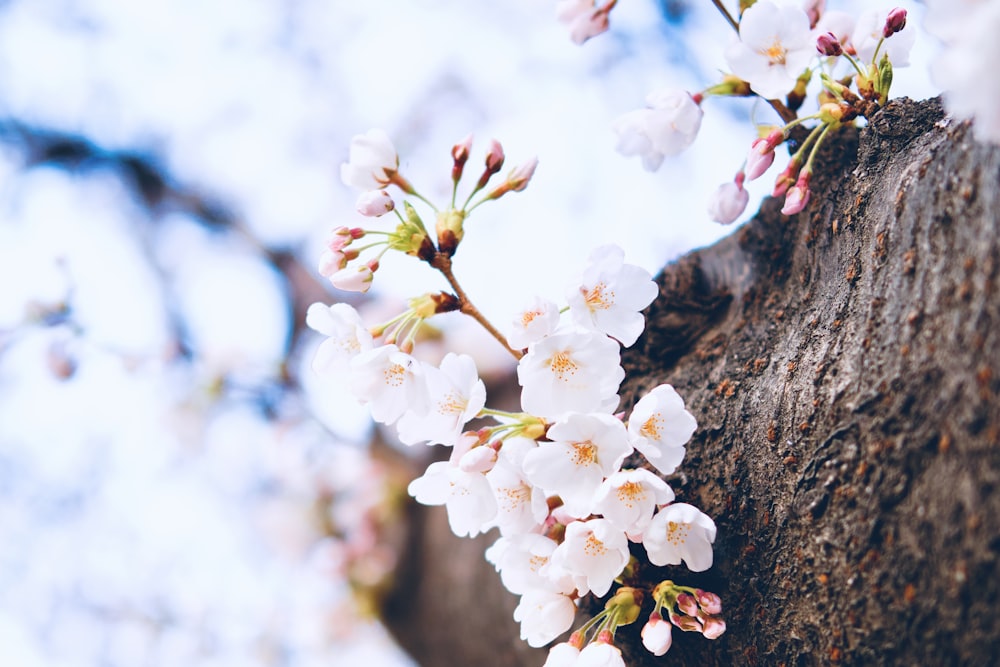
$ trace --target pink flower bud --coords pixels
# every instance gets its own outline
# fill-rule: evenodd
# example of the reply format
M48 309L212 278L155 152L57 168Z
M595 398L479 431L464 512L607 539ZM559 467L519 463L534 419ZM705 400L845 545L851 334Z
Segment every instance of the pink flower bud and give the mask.
M348 261L343 252L339 250L331 250L329 249L320 254L318 269L318 273L324 277L330 277L339 270L346 268Z
M818 52L823 55L833 57L843 55L843 48L838 38L831 32L818 35L816 46Z
M695 595L699 605L704 612L708 614L720 614L722 609L721 599L717 594L700 589L696 589Z
M670 616L671 623L686 632L702 632L703 628L701 621L697 617L675 614L671 613Z
M370 190L362 193L356 203L356 208L358 212L365 216L372 217L379 217L384 214L391 211L395 208L395 204L391 196L384 190Z
M359 292L363 293L368 291L372 283L374 271L378 269L378 263L375 259L370 262L360 266L344 268L330 276L329 278L334 287L346 291Z
M644 647L656 656L662 656L668 651L672 643L672 624L665 622L657 612L650 616L650 620L644 625L641 631L641 636Z
M726 629L726 624L722 619L716 616L708 616L703 618L703 626L702 634L708 639L715 639L722 635Z
M772 191L772 197L780 197L785 195L791 185L795 183L801 166L801 162L793 159L788 164L785 170L776 178L775 185Z
M512 170L505 181L501 184L497 186L486 195L486 199L497 199L509 192L514 191L521 191L525 189L530 181L537 166L538 162L537 157L532 159Z
M747 157L746 174L746 178L751 181L756 179L766 172L773 162L775 157L774 149L765 138L758 138L752 144Z
M453 159L452 180L457 183L461 178L465 164L469 157L473 141L473 134L470 133L466 138L453 146L451 153Z
M485 186L492 176L497 173L501 169L505 159L505 155L502 147L500 143L492 138L485 159L485 168L477 183L476 188L477 191Z
M680 593L676 598L677 605L681 612L689 616L696 616L699 610L696 600L691 594L685 593Z
M505 159L505 155L501 145L496 139L491 139L489 148L485 159L486 171L491 175L497 173L502 167Z
M793 187L789 189L781 213L785 215L793 215L802 211L808 203L811 195L809 188L809 182L811 177L811 173L807 171L802 173Z
M512 191L522 191L526 188L532 177L538 163L537 157L536 157L519 166L512 172L508 178L508 182Z
M882 32L884 37L888 38L892 35L903 30L906 24L907 13L905 9L896 7L889 12Z
M341 249L347 245L353 240L361 237L354 234L355 229L361 232L362 237L364 231L359 228L351 229L345 226L340 226L331 231L327 239L327 244L330 249Z
M749 194L740 184L740 178L735 182L728 182L721 185L716 191L710 200L708 209L711 219L721 224L731 224L744 212L749 200Z

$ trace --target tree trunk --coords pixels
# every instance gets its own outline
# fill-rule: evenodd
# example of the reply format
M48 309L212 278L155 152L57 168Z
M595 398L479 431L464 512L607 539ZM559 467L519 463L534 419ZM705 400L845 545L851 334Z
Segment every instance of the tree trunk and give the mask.
M669 479L680 501L691 502L717 520L714 568L697 576L681 567L641 569L648 583L667 578L720 593L729 630L716 641L677 631L668 656L656 659L637 643L641 620L618 634L630 665L991 664L999 653L1000 451L1000 355L997 328L1000 323L1000 240L1000 149L976 144L966 124L946 123L938 102L893 101L859 134L846 130L827 150L813 183L814 202L798 217L782 217L776 200L766 200L758 215L733 236L669 265L659 277L661 295L649 310L646 333L625 355L624 409L655 385L668 381L677 388L700 423L679 473ZM450 608L429 595L400 614L399 596L387 619L422 665L541 665L545 656L522 650L508 604L497 604L499 583L491 568L457 538L441 539L448 525L424 521L414 528L412 548L427 554L401 581L407 589L477 567L488 575L466 578L493 591ZM464 654L461 641L432 659L405 637L427 634L429 625L444 625L459 639L486 628L492 635L490 657Z

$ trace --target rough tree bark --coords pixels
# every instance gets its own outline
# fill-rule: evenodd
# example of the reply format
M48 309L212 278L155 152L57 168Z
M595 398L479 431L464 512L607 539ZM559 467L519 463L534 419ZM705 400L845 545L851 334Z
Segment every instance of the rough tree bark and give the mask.
M721 593L729 631L715 642L678 631L668 656L656 660L637 643L639 623L618 633L631 665L992 664L1000 653L1000 446L1000 355L997 327L1000 322L1000 150L975 143L967 126L945 121L938 102L892 102L859 134L846 132L827 150L811 206L797 217L783 217L778 201L766 200L759 214L733 236L665 267L644 335L625 355L624 407L662 381L675 385L700 423L680 473L669 480L679 497L716 518L715 567L697 576L682 568L643 568L639 575L651 583L667 577ZM452 538L439 512L417 509L408 552L416 557L387 604L388 624L425 667L461 665L541 665L545 656L520 644L510 612L514 604L480 556L484 545Z

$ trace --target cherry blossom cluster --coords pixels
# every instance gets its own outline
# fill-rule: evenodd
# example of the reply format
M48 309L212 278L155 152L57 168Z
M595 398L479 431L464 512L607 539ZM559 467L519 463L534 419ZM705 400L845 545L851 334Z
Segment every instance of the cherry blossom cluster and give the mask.
M773 162L777 146L788 141L797 125L813 123L804 138L796 137L797 145L787 167L776 177L771 196L784 198L783 215L799 214L810 201L810 186L815 160L823 141L840 126L871 115L887 101L895 67L907 66L915 32L906 28L906 11L899 8L870 9L856 18L842 11L826 11L826 0L804 0L799 4L761 0L740 0L740 14L735 17L720 0L712 1L736 33L724 54L730 70L720 82L696 93L670 88L654 91L646 98L646 107L620 116L612 126L618 138L618 150L626 156L639 156L646 170L657 170L665 157L678 154L693 143L701 126L703 101L712 96L756 96L768 101L782 120L782 125L760 126L745 162L733 180L720 186L708 204L712 219L725 225L741 217L750 199L744 184L763 175ZM801 117L796 114L807 99L809 86L818 81L817 111ZM582 1L571 3L577 9L580 22L584 6L595 3ZM588 37L600 31L596 23L589 23ZM605 12L603 28L608 28Z
M415 297L407 310L383 324L368 328L351 305L314 303L307 311L307 325L325 336L312 362L316 371L345 383L378 423L394 426L402 443L450 447L449 460L433 462L407 489L423 505L444 505L452 532L469 538L496 528L500 536L486 553L506 588L521 598L513 616L521 625L521 636L532 646L546 645L571 628L583 596L610 597L605 608L576 631L571 642L555 646L546 665L616 664L589 662L594 654L622 657L614 642L615 629L638 619L643 593L632 575L638 562L629 545L640 545L650 566L686 565L691 571L704 571L712 565L715 521L692 505L675 501L675 494L661 476L672 474L681 463L697 422L673 387L662 383L640 398L627 416L617 412L622 381L621 348L633 345L646 326L642 312L660 292L647 270L627 263L617 245L594 249L581 274L567 285L565 306L535 296L501 334L471 302L452 271L451 259L464 236L464 221L478 205L526 187L537 161L531 160L493 188L486 187L503 163L501 144L491 141L483 171L462 206L456 206L458 186L472 147L471 136L452 149L452 203L438 209L398 173L398 155L385 133L373 131L355 138L341 179L363 190L356 209L375 218L396 211L394 230L335 229L318 270L340 289L366 290L384 254L391 250L416 257L443 274L453 291ZM415 357L416 336L426 319L455 310L477 319L518 361L521 413L486 408L486 391L472 357L448 352L437 365ZM648 646L660 655L669 648L670 624L664 628L662 610L674 626L716 638L725 630L715 594L679 587L668 580L648 592L654 602ZM399 207L387 190L392 185L434 210L437 222L433 238L412 204L404 200ZM701 614L687 603L690 596L706 602ZM355 249L354 242L374 236L380 240ZM361 263L361 254L374 249L376 256Z

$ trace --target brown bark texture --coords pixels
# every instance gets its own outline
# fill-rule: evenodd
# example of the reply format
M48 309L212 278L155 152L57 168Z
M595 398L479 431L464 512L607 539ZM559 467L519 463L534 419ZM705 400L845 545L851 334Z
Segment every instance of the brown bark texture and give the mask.
M641 565L637 578L649 585L666 578L720 593L729 630L715 641L677 630L667 656L655 658L638 643L640 621L619 631L617 639L631 667L662 665L987 665L1000 656L1000 404L1000 332L1000 149L976 143L967 125L945 119L938 101L919 102L893 100L859 133L850 129L829 143L813 182L813 201L801 215L781 216L779 200L766 200L757 216L732 236L668 265L658 277L662 293L648 311L646 333L625 355L624 409L660 382L674 385L700 423L680 470L668 479L678 496L716 519L715 565L705 573ZM440 512L419 509L407 548L415 560L387 602L387 623L422 665L542 665L545 655L520 644L510 613L515 603L481 555L484 544L452 538Z

